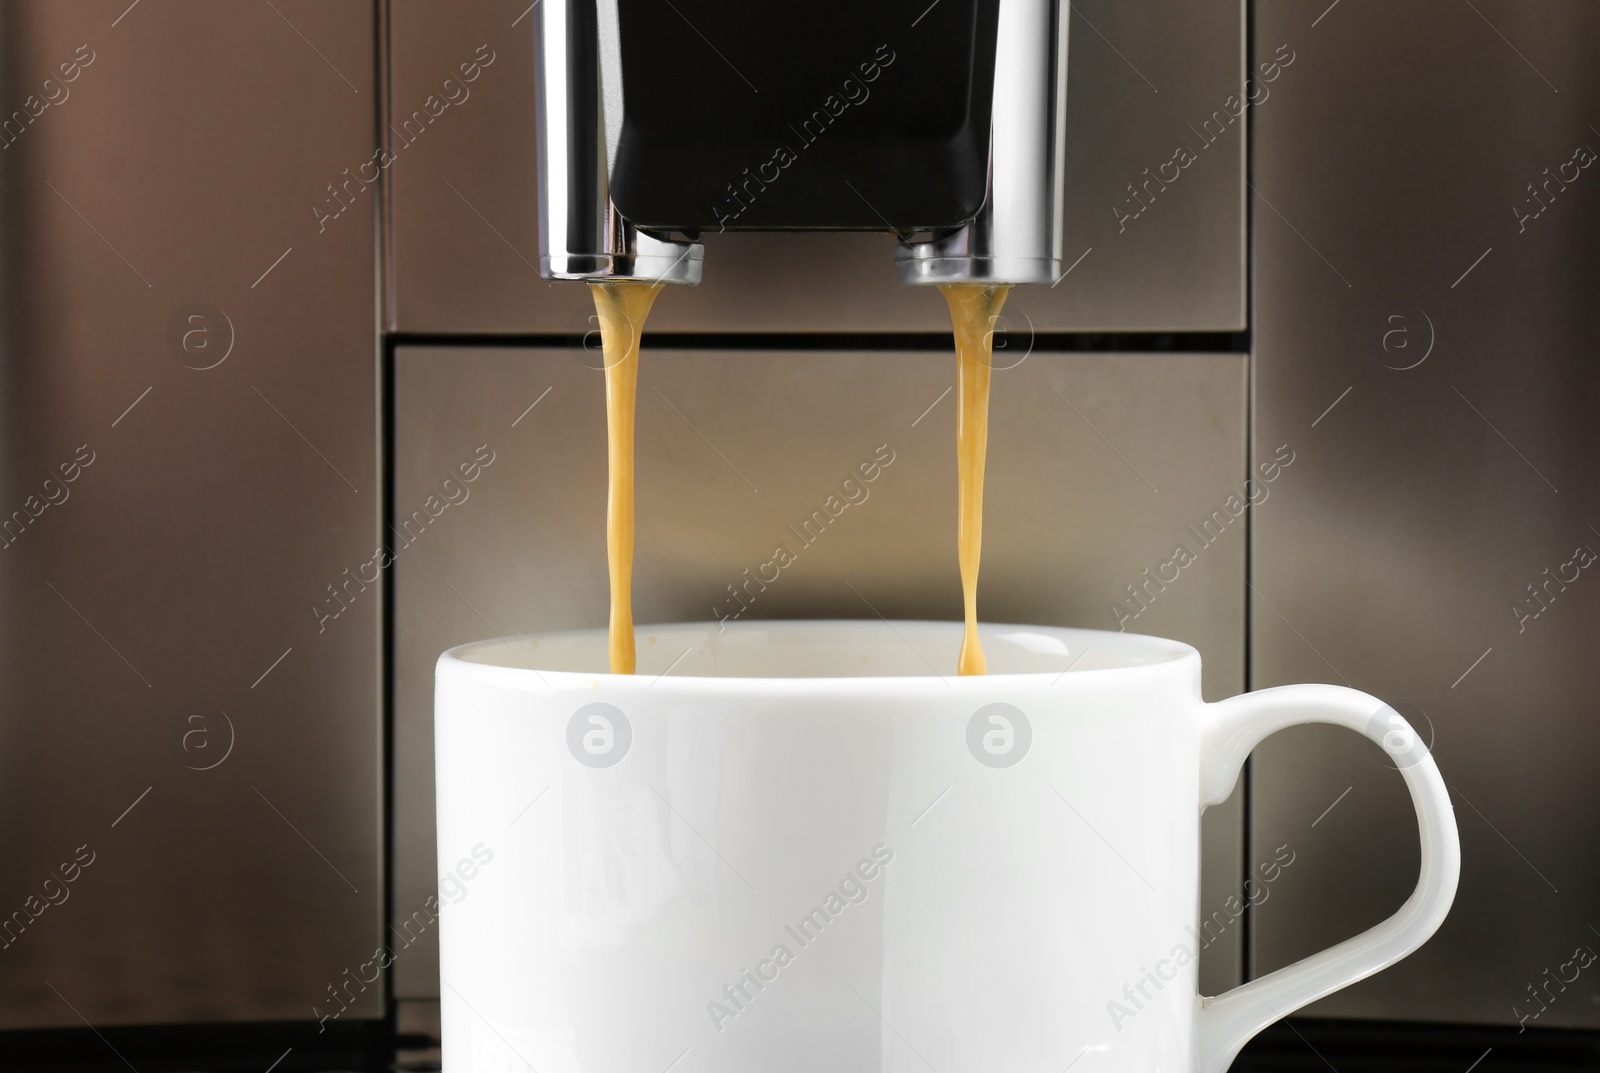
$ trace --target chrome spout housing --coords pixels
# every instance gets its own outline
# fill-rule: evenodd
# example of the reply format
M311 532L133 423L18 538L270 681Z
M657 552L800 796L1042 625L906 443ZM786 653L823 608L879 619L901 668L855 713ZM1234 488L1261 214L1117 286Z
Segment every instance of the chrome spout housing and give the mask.
M614 135L608 140L607 105L615 113L621 92L614 0L542 0L533 10L539 179L540 275L548 280L637 281L692 285L700 283L703 248L699 243L640 231L620 215L610 197L609 163L614 157Z
M644 231L624 216L610 196L622 121L624 82L617 0L542 0L534 9L539 170L540 274L550 280L634 280L693 285L700 282L704 248L681 233L697 234L697 224L666 215ZM943 231L901 232L897 260L900 281L910 286L960 282L997 284L1056 283L1062 270L1068 6L1063 0L998 0L989 143L983 202L972 220ZM829 219L808 221L801 229L828 227Z
M1054 285L1062 273L1066 88L1067 78L1068 5L1060 0L1002 0L999 14L987 196L977 217L960 228L920 241L902 241L896 257L900 281L908 286L956 283Z

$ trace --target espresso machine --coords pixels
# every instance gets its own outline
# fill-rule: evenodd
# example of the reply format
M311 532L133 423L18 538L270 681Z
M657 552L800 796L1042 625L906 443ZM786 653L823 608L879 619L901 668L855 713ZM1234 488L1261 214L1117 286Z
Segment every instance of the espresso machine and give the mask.
M996 326L981 604L983 619L1157 633L1200 649L1208 700L1295 680L1345 683L1389 699L1424 732L1450 781L1464 848L1460 896L1439 935L1399 966L1330 997L1252 1043L1237 1068L1463 1069L1578 1068L1595 1059L1600 996L1574 948L1595 947L1592 794L1592 643L1600 618L1579 549L1600 546L1593 506L1596 203L1583 149L1600 147L1595 11L1585 3L1419 2L1400 11L1322 0L953 0L760 12L724 0L267 2L16 0L0 11L0 593L0 914L0 1068L334 1069L425 1062L438 1025L438 921L471 908L474 882L438 863L433 831L433 661L463 642L606 621L604 388L588 280L665 281L645 334L639 385L635 612L638 623L776 618L960 618L955 545L954 358L940 282L1017 283ZM1300 727L1263 742L1234 796L1203 814L1201 989L1218 993L1360 931L1400 904L1418 860L1394 771L1354 734ZM750 585L752 570L866 458L893 461L776 582Z

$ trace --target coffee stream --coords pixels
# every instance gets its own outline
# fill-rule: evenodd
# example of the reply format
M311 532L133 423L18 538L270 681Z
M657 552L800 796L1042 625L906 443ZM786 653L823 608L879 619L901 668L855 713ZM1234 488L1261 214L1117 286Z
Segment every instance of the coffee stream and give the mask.
M662 285L636 282L591 284L600 323L606 392L608 449L607 549L610 586L609 663L611 673L633 674L637 665L631 605L631 588L635 530L634 485L634 435L640 336L645 320Z
M662 285L634 281L591 284L600 324L606 387L608 446L607 552L610 583L609 656L611 673L632 674L637 667L631 604L631 590L634 544L634 435L640 336L646 319ZM1010 287L979 284L940 285L950 310L958 361L958 555L965 614L964 635L958 661L959 675L984 674L986 665L977 630L976 590L981 552L983 480L986 457L993 326Z
M957 440L958 460L958 556L964 603L964 636L958 660L959 675L986 674L986 663L977 629L977 584L981 555L983 488L987 444L992 346L992 327L1009 292L1009 287L979 284L947 284L939 286L950 309L958 362Z

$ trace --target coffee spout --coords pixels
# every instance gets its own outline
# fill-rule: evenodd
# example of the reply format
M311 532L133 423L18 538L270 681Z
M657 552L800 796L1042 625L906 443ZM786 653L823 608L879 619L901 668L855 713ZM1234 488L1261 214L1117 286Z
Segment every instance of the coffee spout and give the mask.
M1068 20L1066 6L1054 0L1002 0L997 34L990 150L986 197L976 217L961 226L920 241L902 241L896 258L901 282L910 286L955 283L1053 285L1061 276Z
M1055 283L1061 273L1068 6L1061 0L945 0L909 23L893 4L864 12L854 0L816 0L800 22L788 8L764 12L713 0L679 8L636 0L542 0L533 10L539 150L540 272L545 279L699 283L704 255L697 236L706 231L882 231L897 236L899 280L907 285ZM712 61L701 64L684 57L702 52ZM717 46L699 30L714 25Z
M539 177L540 275L549 280L640 281L694 285L701 280L702 245L642 230L622 216L610 198L610 164L615 156L621 76L614 0L543 0L533 8Z

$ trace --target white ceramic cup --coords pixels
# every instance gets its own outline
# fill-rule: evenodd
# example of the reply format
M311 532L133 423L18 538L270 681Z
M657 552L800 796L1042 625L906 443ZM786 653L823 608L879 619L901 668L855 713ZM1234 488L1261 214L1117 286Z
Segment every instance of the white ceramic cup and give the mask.
M959 624L855 621L641 627L637 676L607 675L604 631L522 637L456 647L438 661L436 714L443 1058L447 1073L523 1070L554 1073L1042 1073L1154 1070L1220 1073L1249 1038L1280 1016L1396 962L1436 931L1456 893L1460 851L1448 793L1427 750L1393 709L1363 692L1327 685L1286 686L1203 704L1198 652L1182 643L1128 634L1021 626L984 626L988 676L955 677ZM1197 994L1195 955L1206 934L1198 913L1199 813L1228 796L1252 747L1277 729L1311 721L1347 726L1382 745L1410 791L1420 827L1421 869L1417 889L1392 918L1339 945L1212 999Z

